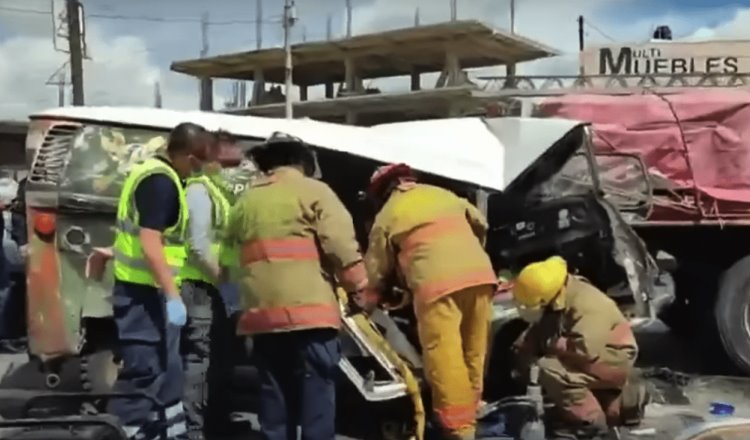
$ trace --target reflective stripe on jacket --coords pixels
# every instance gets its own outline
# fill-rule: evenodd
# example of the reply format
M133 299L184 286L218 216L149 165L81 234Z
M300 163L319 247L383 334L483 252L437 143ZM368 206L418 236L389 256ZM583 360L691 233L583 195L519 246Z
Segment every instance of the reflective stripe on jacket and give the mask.
M371 288L381 292L393 283L394 277L414 294L415 305L430 303L448 294L473 286L498 283L490 261L483 247L487 225L481 213L467 201L444 189L424 184L405 183L396 188L378 214L371 230L368 251L365 259Z
M179 273L186 259L185 238L188 216L188 208L184 189L178 175L173 168L161 160L152 158L134 166L124 182L119 201L116 220L115 241L113 248L114 258L114 278L120 281L153 286L158 286L145 258L139 236L138 214L135 204L135 192L138 185L144 178L156 174L166 174L177 186L179 201L179 213L177 223L163 232L164 250L167 264L171 269L175 278L175 283L179 286Z
M294 168L280 167L267 177L255 182L241 197L233 208L227 233L229 239L239 245L236 257L240 261L239 280L243 313L238 324L238 332L244 335L312 328L338 328L340 324L340 308L334 289L337 281L349 291L366 286L366 276L351 217L339 199L328 186L321 182L306 177Z
M187 186L194 184L199 184L204 186L208 192L212 207L212 229L210 233L211 245L211 253L219 258L221 254L221 250L224 232L227 224L230 208L230 204L219 187L206 175L198 177L187 179ZM186 262L181 272L181 278L184 280L202 281L211 284L215 283L211 276L207 275L203 269L198 265L191 261L191 257L188 248L188 254Z

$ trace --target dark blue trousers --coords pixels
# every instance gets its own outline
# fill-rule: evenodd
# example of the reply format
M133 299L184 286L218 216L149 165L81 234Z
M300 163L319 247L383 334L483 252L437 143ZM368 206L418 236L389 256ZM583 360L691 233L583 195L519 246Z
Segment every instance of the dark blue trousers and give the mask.
M117 353L123 364L113 391L121 393L144 393L154 397L163 405L157 405L145 398L131 398L111 399L108 412L118 416L126 433L132 438L141 439L159 438L165 432L167 439L187 439L187 430L182 402L184 378L183 368L179 350L180 328L169 324L166 319L165 298L163 293L152 287L124 283L116 281L113 293L113 310L119 338Z
M333 440L335 436L335 377L337 373L337 366L341 356L338 332L332 329L315 329L280 333L264 334L254 337L253 354L259 370L260 380L260 396L259 421L263 437L267 440L297 440L297 426L301 427L301 440Z

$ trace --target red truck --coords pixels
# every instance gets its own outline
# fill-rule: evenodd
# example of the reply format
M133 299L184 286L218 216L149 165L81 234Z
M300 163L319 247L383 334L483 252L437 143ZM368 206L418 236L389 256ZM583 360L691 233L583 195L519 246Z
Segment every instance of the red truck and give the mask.
M634 155L641 160L646 178L645 183L599 160L601 174L610 174L609 188L642 202L629 207L619 204L624 216L642 238L652 255L667 256L673 263L671 273L675 288L676 300L662 318L671 328L688 336L700 346L706 360L716 360L716 350L723 351L732 363L746 374L750 374L750 91L739 89L689 89L667 94L647 92L622 96L594 94L573 94L544 98L534 106L534 116L560 117L593 122L595 151L603 157L614 152Z

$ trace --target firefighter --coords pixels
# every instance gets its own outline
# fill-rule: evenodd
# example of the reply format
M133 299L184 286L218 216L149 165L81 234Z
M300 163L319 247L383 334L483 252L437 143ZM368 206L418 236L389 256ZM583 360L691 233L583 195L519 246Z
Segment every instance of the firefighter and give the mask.
M186 180L186 199L189 210L187 242L188 258L181 272L182 283L181 294L188 311L187 323L183 328L181 344L186 373L185 406L190 432L197 433L202 427L207 436L231 433L231 429L242 428L231 423L230 409L226 407L226 391L230 388L232 374L231 347L233 332L224 299L218 289L222 276L222 270L220 266L221 245L229 214L230 203L226 196L220 173L222 168L219 158L221 142L226 142L231 136L225 132L216 132L213 137L206 164L201 172Z
M607 430L608 425L639 424L648 397L643 386L631 375L639 350L629 324L614 301L581 277L569 274L566 261L557 255L546 260L529 264L518 274L513 287L513 296L521 317L531 325L522 339L520 354L528 361L536 360L540 370L540 384L556 406L558 433L584 432L597 433Z
M427 381L431 385L433 409L448 438L470 439L475 436L476 414L483 390L483 374L492 296L497 282L488 256L482 248L488 226L481 213L467 201L444 189L416 182L415 175L407 165L395 164L379 168L372 177L367 193L379 209L370 233L369 246L365 259L370 286L359 302L367 309L374 305L376 298L392 287L394 276L412 293Z
M186 258L185 236L189 213L182 180L201 168L206 155L207 131L199 125L184 123L174 128L170 135L165 155L148 159L132 168L123 185L117 212L114 249L114 266L113 311L119 339L117 354L123 363L113 390L119 393L141 393L157 399L158 403L143 397L111 399L109 411L119 417L125 432L131 438L155 438L165 432L168 439L188 438L182 401L184 375L179 349L180 328L186 322L186 308L180 297L180 283L179 272ZM157 421L163 417L167 425Z
M335 375L341 354L338 332L341 323L340 306L335 293L336 280L351 294L367 286L365 271L355 234L352 218L334 192L325 184L310 177L315 173L315 156L301 140L276 132L264 144L251 150L251 157L264 176L253 182L232 209L228 233L230 240L239 244L241 311L237 329L240 335L253 337L253 354L257 361L261 384L259 395L259 421L264 439L275 440L296 438L297 426L301 426L303 439L333 440L335 431Z

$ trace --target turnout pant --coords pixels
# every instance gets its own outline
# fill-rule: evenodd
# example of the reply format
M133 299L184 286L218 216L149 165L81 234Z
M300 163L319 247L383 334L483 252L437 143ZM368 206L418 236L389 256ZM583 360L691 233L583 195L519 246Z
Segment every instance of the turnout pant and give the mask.
M205 282L187 280L182 283L181 294L188 311L188 320L182 331L181 348L186 378L184 400L190 431L203 429L208 433L223 429L230 421L230 411L227 392L231 392L231 382L233 373L232 352L232 343L236 337L230 321L224 299L217 288Z
M129 438L142 439L156 439L164 432L167 438L176 440L187 439L187 430L182 402L184 376L179 350L180 329L168 323L166 319L165 298L162 292L151 289L143 289L116 282L113 294L113 309L119 340L116 354L122 360L122 368L113 389L114 393L142 393L156 398L163 406L155 404L152 400L142 397L111 399L108 411L119 418Z
M311 329L280 333L261 334L254 337L254 354L260 377L260 405L258 417L263 438L267 440L297 440L297 427L301 426L301 440L333 440L335 435L335 378L340 357L340 344L337 331L332 329Z
M557 357L547 356L539 360L540 382L544 390L555 405L561 423L568 423L576 425L619 425L621 405L621 396L623 388L626 384L622 382L615 382L595 377L589 374L581 372L561 362ZM624 352L620 363L610 363L613 367L621 369L623 376L627 377L632 370L634 363L633 357Z
M415 308L420 342L422 346L424 369L427 380L431 388L433 408L441 424L450 437L466 439L474 438L476 426L476 413L483 389L484 366L487 346L493 286L483 285L460 290L435 301Z

